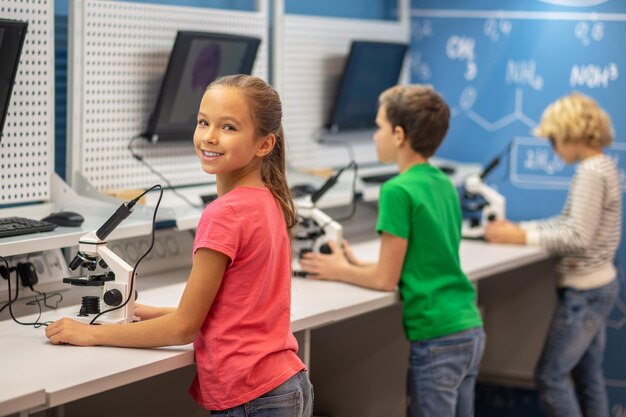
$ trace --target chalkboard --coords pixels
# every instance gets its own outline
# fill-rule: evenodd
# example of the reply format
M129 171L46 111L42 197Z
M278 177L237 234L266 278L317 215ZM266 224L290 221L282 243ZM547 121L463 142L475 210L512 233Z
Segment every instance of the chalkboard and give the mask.
M432 84L445 98L452 110L450 131L438 153L442 158L486 164L510 145L509 155L487 179L507 197L507 216L513 220L547 217L560 212L574 170L555 155L547 142L533 137L532 130L537 126L544 108L556 99L575 90L595 98L612 118L616 141L607 152L618 162L623 187L626 191L626 119L623 115L626 103L626 2L615 0L555 0L509 1L413 0L411 14L411 82ZM626 417L626 361L623 354L626 350L626 304L623 292L606 328L608 339L605 370L611 403L612 417ZM626 254L623 243L618 254L618 263L623 271Z
M451 130L437 155L457 160L486 163L511 144L509 164L502 166L490 179L509 199L509 218L516 219L553 214L560 211L573 169L562 163L545 142L533 138L532 131L537 125L545 107L559 97L575 90L594 97L613 119L617 142L608 151L618 162L623 181L626 186L626 146L625 142L626 120L621 117L626 80L620 73L626 66L626 16L613 13L600 13L589 7L575 7L575 13L539 0L532 2L506 2L513 10L475 9L480 6L501 6L502 2L472 2L472 10L460 1L414 1L412 11L411 60L411 82L432 84L447 100L452 110ZM530 196L525 190L549 190L549 193L533 193L545 203L542 208L529 211L523 204ZM578 1L557 0L558 3L590 4L592 0ZM617 1L602 5L617 13ZM520 3L535 6L535 10L520 10Z

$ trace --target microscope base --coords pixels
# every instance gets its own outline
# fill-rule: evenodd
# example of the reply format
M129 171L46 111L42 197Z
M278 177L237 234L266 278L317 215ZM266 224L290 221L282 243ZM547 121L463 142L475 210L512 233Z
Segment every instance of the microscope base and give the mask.
M482 226L471 227L467 225L463 224L462 230L461 233L461 237L464 239L483 239L484 237L484 229L486 229Z
M94 324L122 324L141 321L138 317L127 318L123 317L112 317L105 315L103 315L98 318ZM97 314L91 314L87 316L72 315L74 316L65 316L65 317L84 323L89 324Z

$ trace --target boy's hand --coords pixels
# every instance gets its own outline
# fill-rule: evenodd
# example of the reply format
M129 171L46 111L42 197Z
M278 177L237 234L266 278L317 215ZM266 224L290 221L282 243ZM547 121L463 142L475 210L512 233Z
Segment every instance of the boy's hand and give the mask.
M356 261L356 259L350 250L345 254L336 242L332 241L327 241L332 253L328 254L324 254L312 252L305 253L300 260L300 265L303 270L309 274L312 278L326 280L340 280L344 268L354 261Z
M490 242L495 243L526 244L526 232L517 225L506 220L497 220L486 225L485 230L485 239Z
M92 346L96 344L95 338L93 334L96 326L92 326L88 324L79 322L68 318L63 318L48 325L45 331L46 335L52 344L69 344L79 346Z

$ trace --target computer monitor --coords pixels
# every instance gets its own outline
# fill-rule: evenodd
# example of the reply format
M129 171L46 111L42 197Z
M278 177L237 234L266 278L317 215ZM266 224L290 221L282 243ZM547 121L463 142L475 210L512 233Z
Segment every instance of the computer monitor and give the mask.
M397 84L402 67L408 44L401 43L368 41L353 41L344 68L326 127L332 132L339 132L347 130L367 129L375 127L375 118L378 106L378 98L381 92L390 87Z
M0 142L3 135L5 121L8 111L9 104L22 48L27 30L27 23L20 21L0 19L0 117Z
M260 39L252 37L202 32L178 31L160 90L154 112L151 116L144 136L152 142L163 141L192 141L199 105L205 89L212 81L221 76L237 74L251 74Z

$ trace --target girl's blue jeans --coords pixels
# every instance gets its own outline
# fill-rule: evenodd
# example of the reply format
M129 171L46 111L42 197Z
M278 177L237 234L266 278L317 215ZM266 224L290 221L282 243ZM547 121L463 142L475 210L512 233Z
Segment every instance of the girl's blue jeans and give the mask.
M480 361L484 352L485 342L485 336L482 326L443 337L423 341L411 342L410 355L410 366L407 379L407 394L408 398L407 411L407 417L439 417L443 416L458 417L472 417L474 410L474 389Z
M311 417L313 410L313 388L306 371L300 371L280 386L272 390L258 398L236 407L227 410L217 411L212 411L211 415L215 416L230 417Z
M608 399L602 369L606 337L605 324L619 292L619 285L616 279L607 285L589 290L578 290L571 288L560 288L558 294L559 300L540 359L535 372L535 377L541 403L552 417L609 417Z

